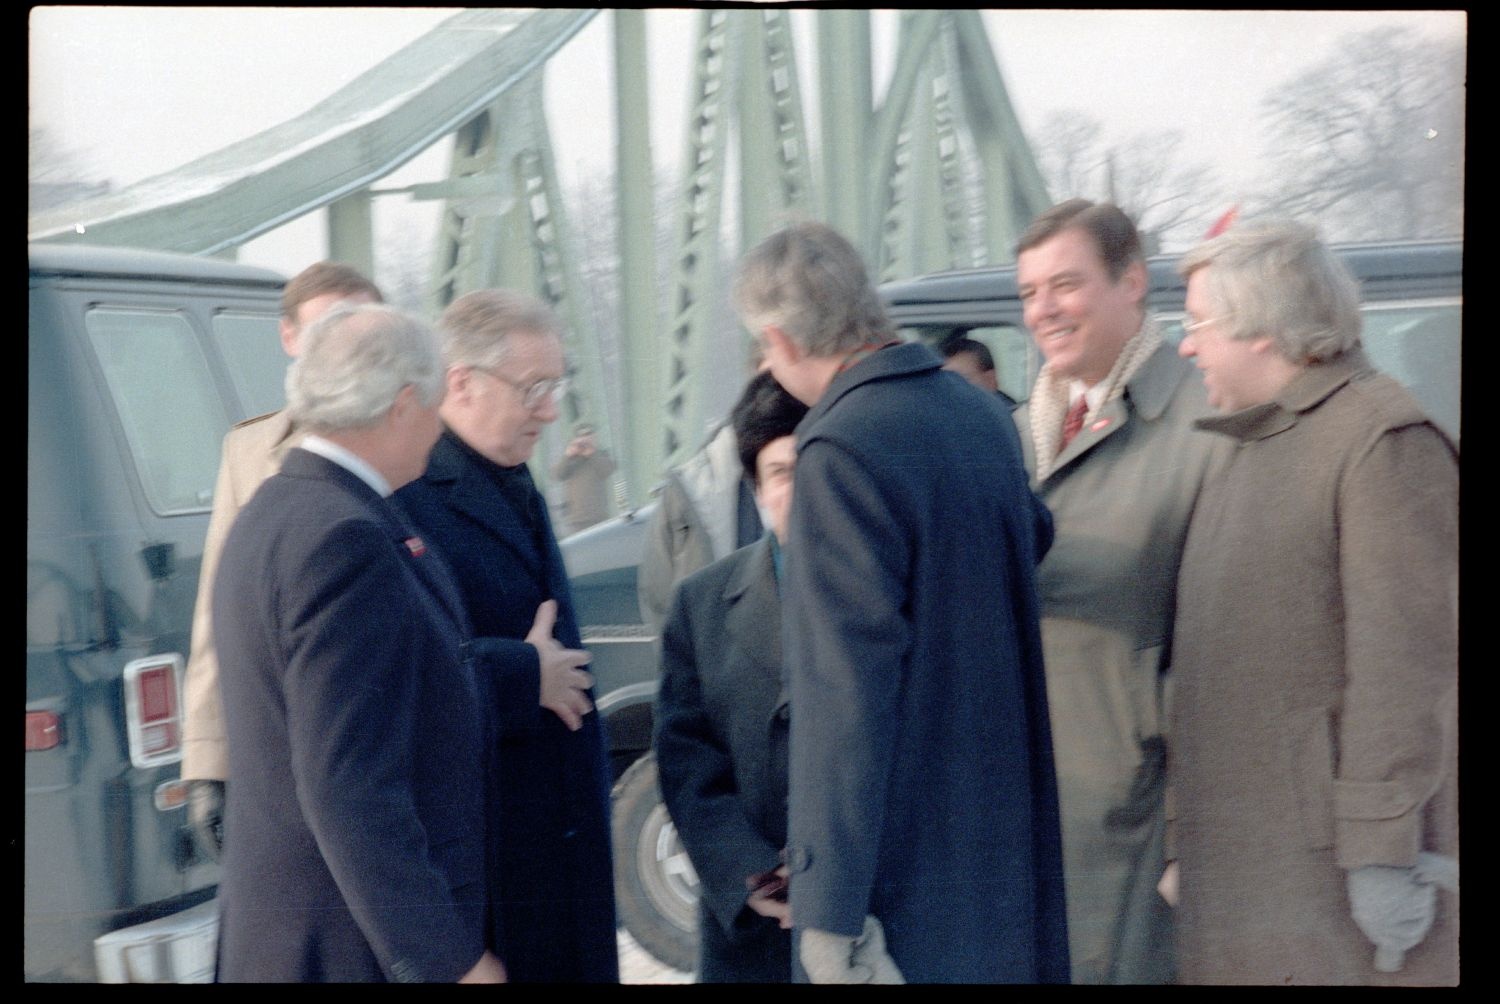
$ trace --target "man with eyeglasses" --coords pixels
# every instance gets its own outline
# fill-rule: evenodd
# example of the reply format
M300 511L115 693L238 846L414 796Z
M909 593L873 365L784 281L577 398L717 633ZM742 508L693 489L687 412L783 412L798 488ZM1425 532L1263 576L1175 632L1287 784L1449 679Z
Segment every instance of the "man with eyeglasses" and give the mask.
M1062 825L1072 982L1078 983L1170 983L1175 970L1170 910L1154 889L1165 857L1165 708L1169 677L1176 577L1190 515L1200 490L1229 450L1191 425L1209 412L1201 379L1178 356L1145 306L1149 283L1138 231L1119 207L1074 198L1042 213L1018 241L1017 275L1025 322L1046 361L1028 401L1014 413L1033 489L1054 515L1056 540L1038 569L1042 638Z
M493 943L514 982L617 982L618 968L609 837L609 775L600 724L594 706L567 579L543 497L525 467L567 387L560 324L550 309L532 297L500 289L469 293L453 302L438 321L447 371L441 414L445 427L424 475L397 494L425 541L447 559L473 622L468 650L491 711L487 849Z

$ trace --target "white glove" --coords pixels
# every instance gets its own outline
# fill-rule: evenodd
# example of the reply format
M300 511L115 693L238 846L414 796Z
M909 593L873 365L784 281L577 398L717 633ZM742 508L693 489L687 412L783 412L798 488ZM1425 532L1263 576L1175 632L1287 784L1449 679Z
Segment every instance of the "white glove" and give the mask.
M807 929L802 932L800 943L800 958L811 981L818 984L844 983L849 984L901 984L905 982L900 971L886 950L883 929L878 919L867 914L861 935L854 938L815 929Z
M1351 869L1347 875L1347 886L1353 920L1376 948L1374 964L1377 971L1389 973L1401 970L1405 953L1422 942L1434 922L1436 910L1436 891L1438 886L1456 891L1458 865L1454 859L1423 852L1414 867L1372 865Z

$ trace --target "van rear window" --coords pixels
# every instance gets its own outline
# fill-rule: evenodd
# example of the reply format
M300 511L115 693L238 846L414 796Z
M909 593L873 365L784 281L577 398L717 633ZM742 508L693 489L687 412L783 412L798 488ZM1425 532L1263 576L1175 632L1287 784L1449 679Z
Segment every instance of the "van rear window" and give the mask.
M212 321L213 339L227 366L237 394L247 416L256 416L279 410L285 405L285 374L290 360L281 347L277 317L273 315L230 311L222 311L215 314Z
M204 511L211 507L221 444L229 423L198 339L188 319L180 312L106 307L95 307L86 312L86 328L120 419L146 498L154 511L162 515Z

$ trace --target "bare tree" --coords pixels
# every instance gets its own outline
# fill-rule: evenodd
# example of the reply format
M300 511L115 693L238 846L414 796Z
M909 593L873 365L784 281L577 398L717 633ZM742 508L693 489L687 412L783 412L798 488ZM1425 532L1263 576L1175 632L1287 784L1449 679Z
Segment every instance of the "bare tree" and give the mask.
M1336 54L1276 87L1262 102L1269 151L1267 174L1263 184L1265 209L1314 222L1332 239L1383 239L1457 235L1462 233L1464 154L1464 43L1457 41L1426 39L1405 28L1385 27L1345 36Z
M1180 149L1183 138L1179 131L1140 132L1107 142L1102 122L1078 110L1062 110L1048 116L1032 143L1050 191L1059 199L1081 197L1110 201L1122 208L1138 225L1148 251L1158 251L1168 246L1180 246L1197 239L1221 210L1221 188L1207 164L1184 162Z

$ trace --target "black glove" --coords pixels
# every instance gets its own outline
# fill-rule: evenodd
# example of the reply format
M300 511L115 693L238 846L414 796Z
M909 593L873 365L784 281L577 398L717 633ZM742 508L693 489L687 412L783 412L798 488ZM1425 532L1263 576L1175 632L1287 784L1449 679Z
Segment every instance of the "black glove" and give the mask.
M1112 829L1132 829L1144 823L1162 803L1167 767L1167 750L1163 737L1158 735L1139 740L1142 756L1125 803L1109 810L1104 817L1105 826Z
M188 803L189 823L201 856L208 860L219 862L223 844L223 820L226 782L214 780L193 780L189 782Z

